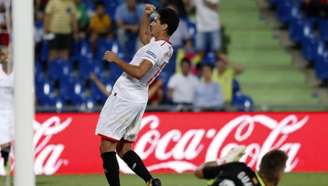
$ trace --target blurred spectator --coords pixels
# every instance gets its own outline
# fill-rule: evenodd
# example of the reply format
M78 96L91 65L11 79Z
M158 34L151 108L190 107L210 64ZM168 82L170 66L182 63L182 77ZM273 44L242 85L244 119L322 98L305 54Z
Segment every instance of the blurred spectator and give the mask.
M226 103L231 103L233 95L233 81L235 77L243 72L244 68L242 65L234 64L227 58L227 56L220 54L218 59L216 63L217 67L217 72L213 74L213 80L217 82L221 85L222 89L223 96Z
M41 50L44 33L44 30L43 25L44 27L43 20L43 13L40 11L36 11L35 14L35 23L34 21L35 29L34 35L35 45L35 50L36 58L41 52Z
M188 105L192 105L193 101L193 97L197 86L199 82L196 76L194 76L191 72L191 62L186 58L184 58L181 62L181 68L182 74L175 74L169 79L168 86L169 90L168 95L175 104Z
M34 1L35 5L35 10L38 11L44 12L45 10L45 8L49 0L36 0Z
M175 6L178 12L180 17L183 18L187 18L187 13L185 8L185 4L184 4L183 0L162 0L163 2L162 1L162 6L173 5Z
M11 21L10 18L11 20L10 4L10 0L0 0L0 45L7 46L9 45L9 33L11 32L10 30L11 24L10 26Z
M179 66L179 64L176 64L177 53L179 52L179 49L184 50L192 50L192 39L187 26L186 20L179 16L180 18L179 24L177 29L174 33L170 38L170 42L171 42L174 49L174 51L172 57L171 56L168 66L163 70L166 71L171 71L168 73L173 74L176 70L176 66ZM178 11L177 6L176 8L175 4L169 4L166 6L176 11ZM178 12L178 15L180 15L180 12Z
M209 64L205 63L202 67L202 73L201 78L202 76L202 81L197 85L194 96L193 103L193 104L196 109L205 110L215 110L222 109L224 104L224 98L221 92L221 88L219 84L217 82L213 82L212 79L213 66Z
M93 52L95 52L98 38L102 38L106 37L109 32L110 34L111 24L111 20L109 16L106 12L105 6L103 2L98 2L96 5L96 9L95 13L91 18L89 28L91 32L90 40L92 45Z
M78 29L79 31L83 31L83 32L87 31L89 22L89 18L86 6L83 2L80 1L82 0L74 0L77 10L77 14L76 17L78 25Z
M139 24L142 18L143 14L143 5L136 2L136 0L125 0L124 3L117 7L115 15L115 19L117 24L118 30L118 39L120 44L125 50L125 55L127 55L127 59L130 59L133 55L136 49L138 34L139 28Z
M188 30L188 28L187 24L185 20L181 18L181 15L180 18L179 24L177 29L174 33L170 38L170 42L171 42L174 48L179 48L185 46L183 45L190 46L191 46L191 36ZM168 4L170 5L166 6L176 11L178 11L177 7L173 4ZM179 11L178 14L179 15L180 15Z
M201 54L205 53L207 49L210 51L214 52L218 52L221 46L220 33L220 29L219 10L218 12L219 6L219 0L188 0L186 5L190 8L190 7L194 6L196 10L196 27L197 31L196 40L196 47L197 51ZM206 47L209 46L209 48Z
M50 40L49 45L50 50L49 53L49 60L51 61L59 57L65 60L69 59L69 51L70 51L73 38L72 36L73 32L76 34L78 30L76 16L76 12L77 12L75 4L72 0L49 0L49 1L46 7L45 13L45 22L44 20L45 27L45 31L48 35L48 39Z

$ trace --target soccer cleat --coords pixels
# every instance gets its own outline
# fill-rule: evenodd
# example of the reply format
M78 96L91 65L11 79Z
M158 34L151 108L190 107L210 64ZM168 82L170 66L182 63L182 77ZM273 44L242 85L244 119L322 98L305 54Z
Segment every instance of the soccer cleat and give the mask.
M161 186L161 181L157 178L152 178L151 180L147 182L147 186Z
M232 148L226 155L219 160L220 162L224 163L228 163L232 162L239 161L242 156L243 156L246 149L246 147L244 146L239 146Z

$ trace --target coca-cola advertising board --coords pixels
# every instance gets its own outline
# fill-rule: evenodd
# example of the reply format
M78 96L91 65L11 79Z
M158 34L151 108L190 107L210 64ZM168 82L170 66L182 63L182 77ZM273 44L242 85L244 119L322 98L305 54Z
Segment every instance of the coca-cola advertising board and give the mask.
M271 149L279 148L287 152L289 158L287 162L286 171L307 172L321 172L328 171L328 149L328 113L170 113L146 113L142 119L140 132L133 148L144 161L148 169L157 173L180 173L192 171L203 162L216 160L223 156L233 147L237 145L246 145L246 154L240 159L254 169L258 167L262 156ZM95 135L95 129L98 118L98 113L85 114L77 113L60 114L51 113L47 114L37 114L34 124L35 170L36 174L50 175L57 174L87 174L103 172L101 160L99 154L99 146L100 138ZM130 169L118 157L121 171L125 173L131 173ZM0 174L4 168L0 167Z

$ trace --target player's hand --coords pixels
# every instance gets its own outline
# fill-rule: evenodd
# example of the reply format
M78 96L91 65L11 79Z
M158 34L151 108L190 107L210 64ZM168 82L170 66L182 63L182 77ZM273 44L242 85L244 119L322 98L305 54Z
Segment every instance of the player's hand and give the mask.
M155 11L156 7L154 5L150 4L145 4L145 6L144 13L149 16Z
M118 57L114 52L110 51L106 51L104 55L103 60L107 61L108 62L113 62L117 61Z

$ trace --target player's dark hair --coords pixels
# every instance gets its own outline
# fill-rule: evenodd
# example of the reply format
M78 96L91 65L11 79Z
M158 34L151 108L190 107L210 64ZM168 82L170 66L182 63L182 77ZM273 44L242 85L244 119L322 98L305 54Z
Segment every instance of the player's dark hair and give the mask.
M263 176L268 182L276 184L279 180L279 173L285 169L285 165L288 158L288 157L284 151L278 150L273 150L264 155L261 161L260 168L259 172L261 176Z
M170 8L160 8L156 10L159 15L159 19L162 25L163 24L167 24L167 34L170 36L174 33L177 28L179 24L179 18L177 14L177 12Z

